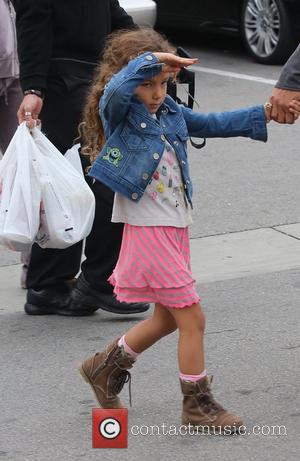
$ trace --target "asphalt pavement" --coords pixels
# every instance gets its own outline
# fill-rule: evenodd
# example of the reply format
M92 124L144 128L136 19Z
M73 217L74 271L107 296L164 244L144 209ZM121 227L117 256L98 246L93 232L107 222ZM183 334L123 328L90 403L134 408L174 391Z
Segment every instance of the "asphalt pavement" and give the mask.
M29 317L22 311L26 292L19 287L19 255L0 247L0 382L2 399L0 422L0 459L16 461L97 460L183 460L201 459L214 460L295 460L299 458L299 371L300 227L300 167L300 124L289 127L269 125L269 142L265 144L244 139L210 140L202 152L190 147L190 159L195 192L194 222L191 234L192 265L207 320L205 340L208 373L214 375L212 388L215 396L224 406L242 416L247 427L246 434L232 437L174 434L174 427L180 427L181 399L176 358L177 334L166 338L142 355L132 373L132 406L129 410L129 449L110 450L91 449L91 410L97 406L92 393L77 371L78 363L146 316L121 316L99 311L93 316L85 318L70 318L55 316ZM225 75L198 71L197 76L197 98L203 111L224 110L264 102L273 85ZM218 70L256 76L269 80L276 78L281 68L255 65L239 49L204 47L197 44L190 48L202 59L201 66ZM125 404L129 406L127 386L121 394ZM151 435L151 426L156 426L156 434Z

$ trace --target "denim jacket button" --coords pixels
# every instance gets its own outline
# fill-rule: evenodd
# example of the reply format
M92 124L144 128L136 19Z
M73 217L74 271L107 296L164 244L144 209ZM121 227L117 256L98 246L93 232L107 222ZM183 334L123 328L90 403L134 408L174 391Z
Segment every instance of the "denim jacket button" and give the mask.
M131 197L134 201L135 200L138 198L138 195L135 191L134 193L132 193Z
M146 58L147 60L152 61L153 59L154 58L150 55L147 55Z
M182 161L182 165L185 165L186 163L183 159Z
M166 139L164 135L161 135L161 139L162 141L166 141Z
M147 126L148 125L144 122L143 122L140 124L141 128L146 128Z
M149 178L149 174L145 172L145 173L142 174L142 178L145 180L147 180Z
M177 145L179 144L178 141L174 141L174 145L178 146Z
M159 154L158 153L154 153L153 156L154 159L157 160L160 158Z

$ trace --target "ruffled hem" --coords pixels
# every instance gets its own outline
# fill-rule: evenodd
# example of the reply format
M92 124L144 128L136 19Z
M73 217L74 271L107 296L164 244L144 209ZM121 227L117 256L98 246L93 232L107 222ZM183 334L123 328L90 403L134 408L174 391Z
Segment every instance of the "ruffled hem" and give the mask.
M191 276L190 278L188 273L185 279L185 283L182 281L171 280L169 283L165 280L160 283L152 279L149 280L144 277L142 273L140 274L141 276L130 280L130 286L127 279L123 280L123 277L119 274L117 269L115 269L112 274L107 280L111 285L126 289L142 289L146 288L159 289L170 289L177 288L175 289L183 288L188 285L195 283L196 281Z
M109 281L114 287L114 293L118 301L127 303L140 302L159 303L165 306L175 308L183 308L199 302L200 298L195 289L195 284L194 282L186 286L181 287L163 288L155 288L147 286L145 287L121 287L112 283L112 275L109 279Z

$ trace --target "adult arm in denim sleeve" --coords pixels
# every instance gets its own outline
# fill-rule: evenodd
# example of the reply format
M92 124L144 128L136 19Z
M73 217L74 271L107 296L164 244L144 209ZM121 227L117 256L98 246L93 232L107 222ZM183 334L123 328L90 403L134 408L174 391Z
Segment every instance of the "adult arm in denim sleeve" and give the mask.
M100 100L100 115L104 125L109 127L110 134L125 117L129 109L130 103L136 89L143 81L151 78L160 73L163 66L152 53L146 52L129 62L127 66L113 76L106 86L104 93Z
M218 137L222 138L229 137L239 137L237 136L248 137L256 140L267 141L267 132L265 112L263 106L258 106L227 112L211 113L205 114L193 112L193 111L181 105L181 109L186 123L189 134L192 137L204 137L209 138Z

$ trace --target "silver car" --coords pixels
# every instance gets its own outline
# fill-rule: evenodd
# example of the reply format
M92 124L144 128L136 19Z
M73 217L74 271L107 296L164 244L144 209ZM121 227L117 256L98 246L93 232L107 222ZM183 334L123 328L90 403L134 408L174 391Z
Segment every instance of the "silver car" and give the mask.
M156 3L152 0L119 0L120 5L122 6L129 15L131 15L135 23L141 26L154 26L156 19Z

